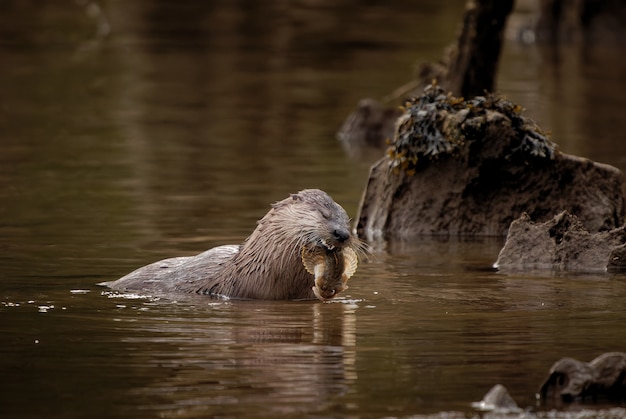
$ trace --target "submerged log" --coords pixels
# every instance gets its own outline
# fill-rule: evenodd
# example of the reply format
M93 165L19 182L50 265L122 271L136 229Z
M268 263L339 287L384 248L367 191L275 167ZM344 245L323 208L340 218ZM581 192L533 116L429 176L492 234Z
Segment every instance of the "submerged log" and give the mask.
M397 129L388 154L372 166L369 179L361 200L356 229L358 234L368 240L383 239L404 239L425 234L466 235L505 235L511 222L525 212L534 220L545 221L564 210L576 216L590 233L615 228L624 223L624 198L622 194L623 175L617 168L559 152L543 131L532 121L521 114L522 108L495 94L463 101L445 93L439 86L431 85L426 88L423 95L411 101L398 121Z

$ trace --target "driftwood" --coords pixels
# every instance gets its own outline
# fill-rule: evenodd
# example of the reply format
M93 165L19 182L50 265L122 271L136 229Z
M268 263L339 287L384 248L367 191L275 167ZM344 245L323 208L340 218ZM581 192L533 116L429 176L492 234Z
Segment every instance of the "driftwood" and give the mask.
M358 234L368 240L383 239L405 239L424 234L467 235L505 235L511 222L525 212L534 220L545 221L564 210L576 215L588 231L593 232L615 228L624 224L624 198L622 194L622 173L616 168L559 152L543 131L532 121L521 114L521 107L493 94L466 101L446 94L439 86L429 86L422 96L411 101L399 121L397 131L387 156L373 165L361 202L356 226Z
M454 95L469 98L494 91L497 69L502 43L503 33L507 18L513 7L513 0L471 0L467 2L462 29L458 39L456 50L451 59L444 78L438 82Z
M401 114L396 110L398 105L407 98L419 95L423 88L434 80L455 96L472 97L494 91L505 23L513 5L513 0L468 0L459 36L455 44L446 49L440 62L422 64L416 79L397 89L380 103L373 99L364 99L346 119L338 133L338 138L351 157L360 157L372 149L383 150L386 146L386 140L392 137L396 119Z
M505 243L494 266L502 270L554 270L586 272L614 270L622 270L626 268L626 226L605 231L590 233L577 217L565 211L543 223L533 223L527 213L523 214L520 218L511 223Z

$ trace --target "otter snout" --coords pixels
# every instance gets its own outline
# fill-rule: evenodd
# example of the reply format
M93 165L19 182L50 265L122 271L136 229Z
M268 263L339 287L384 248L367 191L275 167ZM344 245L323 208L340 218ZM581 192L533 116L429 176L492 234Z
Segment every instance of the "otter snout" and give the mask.
M329 237L326 240L322 239L321 242L329 251L336 247L341 248L345 246L349 241L351 237L349 230L342 228L335 228L330 231Z
M327 232L327 236L319 241L326 249L326 250L331 251L336 248L343 248L350 243L352 237L350 232L346 229L340 228L335 228Z
M335 229L332 234L333 235L333 239L340 243L344 243L346 241L350 238L350 232L346 230L342 229Z

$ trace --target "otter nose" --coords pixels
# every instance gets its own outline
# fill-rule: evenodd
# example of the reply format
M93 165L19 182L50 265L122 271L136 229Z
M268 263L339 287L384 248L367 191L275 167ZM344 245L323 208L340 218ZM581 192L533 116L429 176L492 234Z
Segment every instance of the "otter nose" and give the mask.
M344 242L350 237L350 233L348 231L341 229L335 229L333 232L333 236L335 240L342 243Z

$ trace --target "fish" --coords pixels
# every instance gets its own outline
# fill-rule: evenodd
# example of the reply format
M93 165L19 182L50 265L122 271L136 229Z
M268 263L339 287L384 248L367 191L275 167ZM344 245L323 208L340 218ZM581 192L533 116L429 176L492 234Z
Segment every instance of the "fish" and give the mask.
M314 276L314 285L312 289L315 295L319 300L324 301L331 299L338 293L348 288L347 281L355 273L358 263L358 258L356 253L353 249L346 247L342 248L336 247L330 249L324 246L303 246L301 257L304 266L307 271Z

